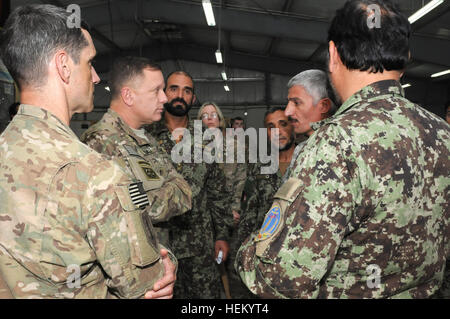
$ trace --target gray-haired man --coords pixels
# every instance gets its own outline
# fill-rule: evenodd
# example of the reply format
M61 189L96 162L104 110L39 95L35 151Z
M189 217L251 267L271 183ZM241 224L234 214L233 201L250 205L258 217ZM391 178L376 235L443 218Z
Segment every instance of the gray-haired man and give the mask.
M331 88L328 84L327 74L323 71L315 69L302 72L294 76L288 83L288 103L285 110L285 115L289 117L292 125L296 134L304 134L309 137L313 134L315 130L323 124L325 120L331 116L336 110L336 105L333 101L333 94ZM289 176L297 157L305 145L305 140L296 146L291 162L283 178L282 183L286 181Z

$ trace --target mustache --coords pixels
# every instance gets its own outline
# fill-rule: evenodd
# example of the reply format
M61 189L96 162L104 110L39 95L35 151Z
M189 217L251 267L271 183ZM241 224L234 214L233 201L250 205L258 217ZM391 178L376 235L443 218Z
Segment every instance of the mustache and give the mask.
M178 102L182 103L185 107L186 109L188 106L187 102L182 98L179 97L175 98L171 101L168 103L166 103L173 107L176 102Z

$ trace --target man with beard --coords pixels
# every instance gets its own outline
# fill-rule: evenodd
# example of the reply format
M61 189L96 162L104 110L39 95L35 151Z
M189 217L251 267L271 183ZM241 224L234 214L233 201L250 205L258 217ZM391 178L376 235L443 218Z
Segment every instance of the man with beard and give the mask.
M233 240L233 244L232 251L236 252L242 243L250 234L261 226L265 215L273 201L273 196L280 186L284 174L291 161L295 148L293 127L285 113L284 107L273 107L265 113L264 122L264 126L267 128L268 140L279 147L279 168L275 174L261 174L261 169L262 163L248 163L248 169L247 180L244 187L244 199L241 206L241 219L238 227L236 240ZM230 272L230 288L232 297L237 299L248 298L252 297L248 290L243 284L238 274L234 270ZM234 262L235 255L229 258Z
M221 250L225 262L229 248L228 244L230 229L232 225L232 217L227 210L228 206L226 201L228 197L225 186L225 176L223 171L216 163L208 164L204 162L196 163L191 159L191 162L174 164L176 169L185 179L192 188L192 209L184 215L173 218L169 223L169 239L172 248L179 261L178 271L174 291L174 298L181 298L186 299L199 298L216 299L220 298L220 277L215 261ZM164 105L165 111L162 121L146 127L170 156L176 143L187 142L182 139L189 137L178 133L187 129L190 133L192 149L194 149L194 122L189 120L188 113L196 99L192 77L184 71L176 71L167 76L165 92L169 101ZM201 130L195 134L202 134Z
M289 178L276 193L274 202L258 234L249 238L239 250L236 265L242 279L252 292L266 298L426 298L436 292L442 284L446 259L449 255L450 214L449 187L450 128L442 119L406 99L399 81L410 57L409 42L411 27L407 19L390 0L357 0L348 2L337 11L328 31L329 54L328 69L336 94L343 103L332 117L311 135L299 156ZM380 27L374 27L371 23L377 11L380 15Z
M163 105L167 100L164 90L164 80L160 67L146 58L129 56L119 58L114 61L109 81L111 92L111 105L100 121L91 126L82 136L81 140L89 146L100 153L108 155L117 161L136 183L136 192L133 198L137 206L144 208L149 219L155 224L166 221L191 209L191 190L188 184L174 168L168 155L158 144L155 139L142 128L146 124L150 124L161 120ZM168 232L167 228L155 227L160 243L169 248Z

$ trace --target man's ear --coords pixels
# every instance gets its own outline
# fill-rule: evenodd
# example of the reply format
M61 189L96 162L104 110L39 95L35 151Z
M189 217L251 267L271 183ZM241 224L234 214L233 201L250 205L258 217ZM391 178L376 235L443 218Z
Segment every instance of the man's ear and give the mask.
M124 87L122 87L120 93L121 91L121 97L125 104L129 106L133 105L134 101L134 96L131 88L126 86Z
M193 105L196 101L196 96L194 93L192 101L191 105L192 104Z
M69 56L67 52L60 50L54 55L56 69L60 78L64 83L68 84L70 79L71 73L71 61Z
M323 119L326 118L330 111L332 107L332 102L329 98L325 98L321 100L320 99L319 104L320 112L322 116Z
M329 46L328 51L329 55L329 59L328 64L329 62L328 68L330 73L333 73L337 68L339 64L340 60L340 58L337 49L334 42L333 41L329 41Z

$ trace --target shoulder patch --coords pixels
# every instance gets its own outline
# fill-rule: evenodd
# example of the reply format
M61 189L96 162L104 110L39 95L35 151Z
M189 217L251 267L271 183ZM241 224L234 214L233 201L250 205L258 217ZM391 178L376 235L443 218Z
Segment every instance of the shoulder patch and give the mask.
M138 183L133 183L128 186L129 195L131 199L133 204L140 209L144 208L149 205L149 203L147 195L143 188L142 183L143 182L136 182Z
M267 214L258 235L256 236L254 240L255 242L262 241L268 238L273 234L274 234L280 224L281 218L281 209L279 205L278 204L274 204Z

